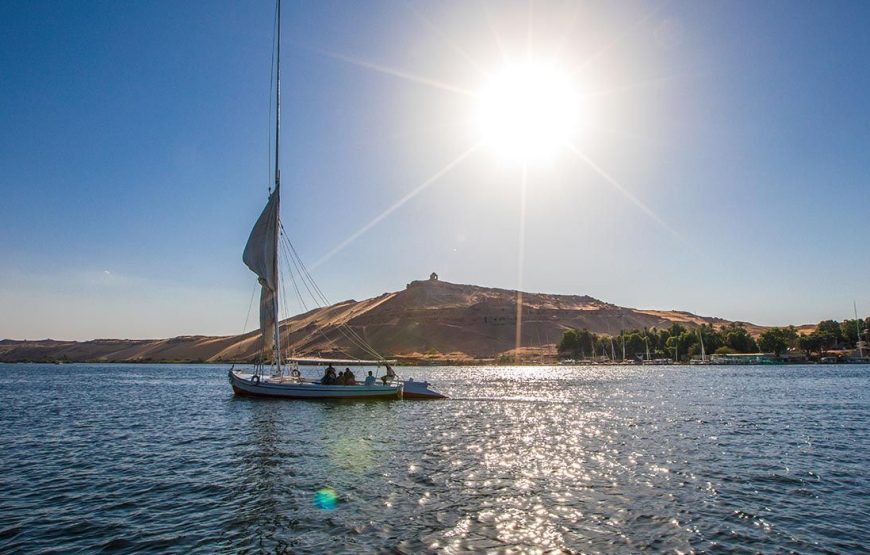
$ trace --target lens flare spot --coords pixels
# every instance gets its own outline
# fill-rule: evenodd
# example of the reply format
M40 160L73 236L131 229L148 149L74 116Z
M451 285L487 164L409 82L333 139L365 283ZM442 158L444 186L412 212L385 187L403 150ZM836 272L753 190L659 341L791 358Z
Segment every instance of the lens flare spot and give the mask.
M338 501L338 496L336 491L333 488L327 487L319 489L314 495L314 505L318 508L324 510L333 510L337 507Z

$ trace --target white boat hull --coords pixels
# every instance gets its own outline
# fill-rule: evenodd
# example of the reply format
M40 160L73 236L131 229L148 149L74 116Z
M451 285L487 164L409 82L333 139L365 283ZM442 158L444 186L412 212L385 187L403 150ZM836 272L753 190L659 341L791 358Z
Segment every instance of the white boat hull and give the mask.
M285 378L259 377L230 370L228 376L235 395L246 396L297 399L398 399L402 397L402 385L393 386L377 385L370 386L360 385L324 385L299 379Z
M416 381L412 379L401 380L402 396L403 399L447 399L447 396L431 388L431 384L426 381ZM304 382L315 384L320 382L316 380L303 378Z

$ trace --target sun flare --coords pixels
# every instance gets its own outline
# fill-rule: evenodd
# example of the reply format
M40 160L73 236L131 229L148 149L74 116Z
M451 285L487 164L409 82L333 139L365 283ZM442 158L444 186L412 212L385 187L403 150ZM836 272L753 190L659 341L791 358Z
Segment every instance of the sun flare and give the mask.
M525 62L506 65L497 72L491 75L478 94L473 119L479 141L501 157L509 161L532 162L551 157L573 140L579 117L579 96L569 75L553 65Z

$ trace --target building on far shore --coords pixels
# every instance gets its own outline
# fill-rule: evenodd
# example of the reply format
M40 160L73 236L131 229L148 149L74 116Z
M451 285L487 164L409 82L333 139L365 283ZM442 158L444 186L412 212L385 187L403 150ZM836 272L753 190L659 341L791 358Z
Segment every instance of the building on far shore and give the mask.
M747 365L770 364L783 364L782 357L778 357L772 353L733 353L731 354L714 354L711 358L711 363L721 365Z

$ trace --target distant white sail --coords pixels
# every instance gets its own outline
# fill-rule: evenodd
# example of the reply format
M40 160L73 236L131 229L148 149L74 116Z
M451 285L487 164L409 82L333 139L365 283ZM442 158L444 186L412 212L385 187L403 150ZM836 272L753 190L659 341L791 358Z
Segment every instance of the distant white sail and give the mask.
M276 249L278 229L278 192L276 188L252 230L243 254L243 262L258 276L261 287L260 310L260 327L263 340L263 351L270 354L274 348L274 340L276 313L276 305L275 294L277 274L276 267Z

